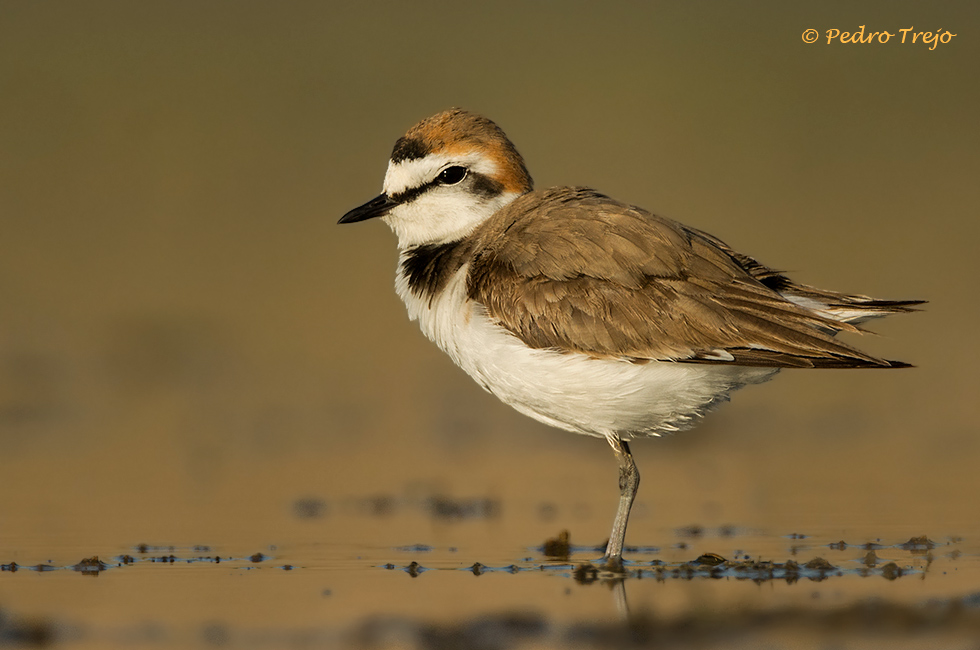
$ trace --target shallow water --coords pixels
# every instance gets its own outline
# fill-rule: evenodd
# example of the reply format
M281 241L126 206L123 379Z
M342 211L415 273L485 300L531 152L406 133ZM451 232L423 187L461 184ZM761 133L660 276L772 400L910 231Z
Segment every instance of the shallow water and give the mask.
M85 648L288 647L896 647L977 648L980 583L980 405L976 372L980 221L980 127L975 117L980 20L976 3L943 3L909 12L901 3L800 7L776 2L745 6L628 3L605 9L581 3L440 5L304 3L116 3L5 3L0 10L0 605L0 645ZM393 140L418 119L457 104L498 120L525 156L538 185L585 184L702 229L804 283L885 298L930 300L924 311L869 324L878 335L846 339L871 353L914 363L909 370L784 372L766 385L746 387L691 432L631 444L643 479L627 537L627 576L623 581L589 568L607 537L618 495L616 463L605 442L548 429L500 406L422 337L393 293L394 241L381 222L336 227L338 217L377 193ZM914 20L961 34L944 47L803 44L801 30L860 25L894 31ZM544 547L564 530L571 534L568 558Z
M266 463L228 462L221 485L200 492L156 481L153 470L114 499L119 483L40 493L53 476L71 480L71 469L41 458L32 469L40 475L20 499L5 502L0 581L0 640L9 645L55 644L70 647L444 647L619 647L625 641L683 647L750 647L763 641L773 647L823 647L830 642L869 648L886 641L900 647L971 647L980 628L980 534L974 521L953 527L921 523L890 524L887 517L858 523L841 514L797 514L798 504L763 509L766 515L725 516L745 498L740 493L697 514L660 516L653 505L665 498L654 490L642 494L630 530L625 579L595 568L615 498L613 458L555 452L548 461L550 471L593 463L605 489L547 499L529 495L528 483L507 479L479 492L373 477L377 492L332 496L326 491L298 492L305 467L328 459L281 457ZM465 485L467 460L428 453L429 462L446 462ZM662 509L674 513L677 503L699 504L705 496L686 495L664 503ZM100 465L94 456L78 464L87 476ZM565 549L554 538L564 529L572 533ZM480 459L503 463L503 457L479 452ZM828 485L827 502L841 497ZM534 449L525 458L550 455Z
M864 545L841 545L799 535L777 537L726 530L723 538L673 533L672 550L632 549L626 580L580 569L597 556L595 549L576 548L569 558L544 559L540 548L466 550L415 545L401 548L339 547L308 541L266 547L251 556L225 554L212 547L141 546L118 549L119 555L68 565L53 557L36 566L5 567L1 596L17 605L5 609L0 639L11 645L56 643L74 647L318 647L325 644L349 647L432 647L434 638L461 647L577 646L616 647L624 638L721 647L764 640L776 647L805 647L837 638L861 646L862 638L901 644L912 636L917 647L969 647L980 628L980 600L977 593L977 549L952 539L919 546L874 544L878 563L868 566ZM774 567L748 563L734 567L672 558L696 557L700 549L730 550L729 557L744 557L744 548L775 548L773 556L799 563L789 570L784 559Z

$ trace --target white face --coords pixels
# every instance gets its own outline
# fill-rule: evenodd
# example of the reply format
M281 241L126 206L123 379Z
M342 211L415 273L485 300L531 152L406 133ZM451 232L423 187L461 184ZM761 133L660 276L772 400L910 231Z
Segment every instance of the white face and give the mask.
M458 240L468 235L480 224L519 195L512 192L489 196L476 190L475 181L478 174L495 180L500 172L494 163L476 151L456 155L432 154L420 159L407 160L389 164L382 191L392 198L425 187L418 195L391 209L383 219L396 234L402 249L425 244L440 244ZM435 181L440 173L451 167L463 167L467 169L467 176L455 184L441 184Z

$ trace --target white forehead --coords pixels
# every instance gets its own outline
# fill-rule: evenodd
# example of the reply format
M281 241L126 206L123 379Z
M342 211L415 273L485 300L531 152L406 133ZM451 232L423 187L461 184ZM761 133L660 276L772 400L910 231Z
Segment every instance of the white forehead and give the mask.
M476 151L450 154L444 153L433 153L421 158L389 163L383 186L384 193L390 196L430 183L445 168L456 165L460 165L479 173L494 177L499 171L497 165L487 157Z

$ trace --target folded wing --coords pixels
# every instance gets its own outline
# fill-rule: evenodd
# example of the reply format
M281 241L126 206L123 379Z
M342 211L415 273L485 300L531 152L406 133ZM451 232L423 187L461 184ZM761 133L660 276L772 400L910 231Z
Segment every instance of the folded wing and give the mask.
M649 360L773 367L899 367L907 364L872 357L833 338L838 331L861 331L851 323L862 318L839 318L827 305L836 301L869 316L908 310L908 304L826 292L794 284L784 276L734 251L714 237L584 188L555 188L521 196L474 232L476 253L468 274L468 295L485 306L489 315L530 347L573 351L597 357L626 359L640 363Z

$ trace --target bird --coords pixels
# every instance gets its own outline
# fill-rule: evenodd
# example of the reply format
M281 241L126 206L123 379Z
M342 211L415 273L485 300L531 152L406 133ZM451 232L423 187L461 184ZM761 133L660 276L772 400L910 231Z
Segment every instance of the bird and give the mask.
M627 522L641 479L628 442L687 429L741 386L767 381L782 368L902 368L910 364L875 357L834 338L839 332L864 332L857 324L869 319L914 310L921 300L883 300L829 291L798 283L702 231L607 196L589 187L561 186L536 191L523 158L498 124L476 113L454 107L418 122L394 143L380 195L342 215L340 225L381 218L396 235L399 256L394 287L421 331L482 387L524 415L557 428L607 440L618 460L620 497L601 566L622 571Z

